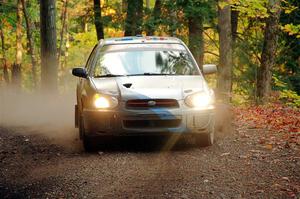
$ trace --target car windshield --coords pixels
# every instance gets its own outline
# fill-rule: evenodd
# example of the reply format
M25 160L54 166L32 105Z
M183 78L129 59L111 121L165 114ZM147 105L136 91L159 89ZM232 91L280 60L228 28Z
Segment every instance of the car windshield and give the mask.
M104 46L100 51L96 59L96 63L94 67L92 72L94 77L107 77L124 76L147 75L199 75L199 71L196 66L193 62L191 57L183 45L177 44L131 44L129 45L123 44L121 45L112 45Z

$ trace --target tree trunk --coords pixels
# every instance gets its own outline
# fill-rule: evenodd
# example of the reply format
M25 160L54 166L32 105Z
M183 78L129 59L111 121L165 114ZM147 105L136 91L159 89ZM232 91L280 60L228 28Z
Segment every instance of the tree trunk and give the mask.
M66 90L68 86L68 82L67 78L68 74L68 70L67 66L68 64L69 48L70 46L69 41L68 24L66 24L66 36L65 51L64 60L62 64L61 71L62 69L63 79L63 85L65 90ZM67 16L67 21L68 19L68 14Z
M0 30L1 46L2 54L3 58L2 62L3 66L3 77L6 83L9 84L9 77L8 70L7 61L6 54L5 43L5 39L3 29L2 27L3 25L1 22L0 26Z
M143 0L128 0L127 5L128 5L127 10L127 16L125 22L125 31L124 35L127 36L133 36L138 35L142 33L143 7Z
M257 98L257 102L262 103L267 103L268 99L271 89L272 73L272 69L275 63L277 44L279 26L280 8L280 0L269 0L269 9L268 7L269 16L266 20L266 25L264 33L264 40L262 53L261 58L261 65L258 71L257 76L257 91L256 96Z
M68 25L66 22L65 26L66 36L65 48L64 59L62 66L62 70L65 72L67 64L69 53L68 51L70 46L69 39ZM68 21L68 13L66 13L66 21Z
M36 77L36 67L37 63L35 55L34 44L34 42L32 34L32 27L31 23L29 19L28 13L26 8L26 4L25 0L21 0L23 9L24 19L25 17L26 29L27 36L29 51L29 53L31 57L32 69L33 87L36 87L37 82Z
M231 23L232 39L232 56L235 57L236 53L235 55L236 45L236 40L238 36L238 31L237 33L238 27L238 23L239 11L236 10L231 7ZM232 90L232 85L233 83L231 80L231 88ZM232 63L234 66L234 61Z
M198 65L202 72L203 67L204 57L204 48L203 29L203 21L201 17L196 17L198 18L192 17L191 16L188 20L189 38L189 47L193 55L196 60Z
M54 92L58 92L58 82L57 78L58 72L57 58L56 37L56 13L55 0L40 0L40 12L41 44L41 85L42 89L47 91Z
M94 0L94 21L96 29L97 34L97 38L98 40L103 39L104 39L104 33L102 21L101 10L101 0Z
M22 5L21 0L18 0L17 3L17 10L16 15L17 13L16 32L16 60L14 65L13 63L12 72L12 83L14 88L18 90L19 89L21 88L21 73L22 55L22 14Z
M64 39L64 32L66 28L66 22L67 12L68 4L68 0L65 0L64 3L64 7L62 13L62 28L60 34L60 43L58 53L58 62L60 66L61 63L60 59L62 52L62 46Z
M88 31L88 20L87 16L83 16L82 19L83 17L82 25L82 29L84 33L87 33Z
M147 35L152 36L150 35L154 35L154 33L159 23L158 20L160 19L161 13L161 0L156 0L155 3L155 4L152 14L153 26L151 26L148 28Z
M146 8L150 9L150 0L146 0Z
M225 103L229 103L231 98L232 80L232 41L231 14L231 10L230 6L226 6L223 8L219 8L219 14L218 21L219 33L220 47L219 51L220 57L218 72L219 70L217 83L218 95Z
M69 38L68 27L66 27L67 34L66 37L66 46L65 53L64 64L63 65L65 69L66 67L68 62L66 61L68 61L69 51L70 44L69 43Z
M16 32L16 63L17 65L21 65L22 63L22 31L22 4L21 0L17 0L17 15Z
M128 3L127 4L127 0L122 0L122 12L126 12Z
M174 9L168 11L171 17L171 24L169 26L168 30L168 34L173 37L176 37L177 24L175 23L178 23L177 15L176 10L172 10Z
M231 21L232 37L232 42L235 43L237 36L238 20L239 13L238 11L231 8Z

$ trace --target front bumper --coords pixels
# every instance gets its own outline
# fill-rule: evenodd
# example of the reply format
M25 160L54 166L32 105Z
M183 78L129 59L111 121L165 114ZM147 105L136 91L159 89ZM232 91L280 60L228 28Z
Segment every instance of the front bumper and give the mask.
M193 109L191 108L183 110L179 108L174 109L158 109L136 110L106 110L84 109L83 112L83 121L86 135L93 136L108 135L125 136L148 135L160 135L178 133L178 134L187 133L201 133L209 131L212 125L214 125L214 110L213 108L202 110Z

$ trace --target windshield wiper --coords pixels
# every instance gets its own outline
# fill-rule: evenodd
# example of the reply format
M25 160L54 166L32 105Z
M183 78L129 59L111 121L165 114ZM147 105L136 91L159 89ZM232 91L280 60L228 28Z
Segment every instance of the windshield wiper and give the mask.
M152 73L146 72L148 73L134 74L130 74L126 76L158 76L173 75L177 75L175 74L161 73Z
M111 74L106 74L104 75L98 75L93 77L95 78L108 77L116 77L125 76L125 75Z
M147 72L145 73L132 74L122 75L116 74L112 74L98 75L93 77L95 78L110 77L116 77L131 76L163 76L172 75L176 75L176 74L160 73L151 73Z

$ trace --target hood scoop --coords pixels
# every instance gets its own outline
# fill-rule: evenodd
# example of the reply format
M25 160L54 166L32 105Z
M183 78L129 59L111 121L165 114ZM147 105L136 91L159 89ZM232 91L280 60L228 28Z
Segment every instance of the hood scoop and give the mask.
M123 84L124 87L129 88L132 86L132 83L127 83Z

